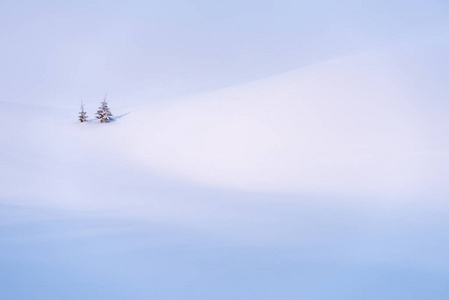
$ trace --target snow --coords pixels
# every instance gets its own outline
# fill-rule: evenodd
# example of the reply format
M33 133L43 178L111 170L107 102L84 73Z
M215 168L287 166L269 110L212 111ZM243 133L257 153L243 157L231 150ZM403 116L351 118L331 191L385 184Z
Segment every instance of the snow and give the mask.
M409 53L404 49L370 53L336 59L287 73L257 81L199 95L166 104L155 104L132 111L112 126L92 129L87 127L79 134L83 141L97 149L97 139L105 139L103 151L110 149L129 160L166 175L219 187L258 191L298 192L303 191L320 191L349 193L394 192L403 193L428 192L436 181L441 189L447 185L441 172L447 168L448 145L437 145L443 136L431 136L442 127L447 127L447 120L435 125L433 117L438 113L426 111L426 107L444 100L448 94L447 89L439 93L439 99L427 99L431 89L423 81L430 73L409 72L424 64L429 64L432 58L424 54L432 49L425 48L417 53ZM421 94L415 96L417 89Z
M449 146L447 139L448 85L444 76L448 69L447 45L439 43L412 47L401 46L337 58L267 78L166 102L155 102L143 97L139 107L126 107L110 94L109 106L117 121L103 124L91 117L88 123L77 123L78 101L70 108L1 102L0 159L0 288L8 299L248 299L411 299L446 299L449 270L447 241ZM88 115L92 116L99 103L84 101Z

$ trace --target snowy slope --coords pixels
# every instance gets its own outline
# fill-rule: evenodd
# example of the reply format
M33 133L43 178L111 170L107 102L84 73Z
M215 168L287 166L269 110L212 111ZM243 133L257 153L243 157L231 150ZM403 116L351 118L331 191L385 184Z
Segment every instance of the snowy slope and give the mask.
M449 204L449 100L449 2L440 0L316 1L182 1L0 1L0 300L343 300L449 300ZM93 117L106 92L116 121L103 125ZM82 125L78 121L80 99L84 104L91 121Z
M96 185L134 180L116 170L135 168L138 178L153 174L170 183L170 177L178 178L174 182L196 182L200 185L255 191L300 192L318 191L347 193L407 195L418 191L439 193L447 184L449 147L443 134L448 125L446 119L448 90L440 78L445 69L443 47L422 47L414 50L394 49L341 58L265 79L163 104L154 104L121 111L111 111L118 117L115 123L100 124L93 118L97 103L86 106L92 122L85 124L76 123L76 111L1 102L1 117L10 128L1 132L3 171L3 201L33 197L35 202L62 203L69 206L94 207L104 202L119 204L122 200L103 200L100 196L94 204L85 196L100 193ZM61 192L66 196L64 202L59 199Z
M411 195L433 195L438 199L447 194L449 146L446 137L448 84L442 79L447 72L445 44L407 48L402 47L336 59L261 80L166 103L151 104L134 109L115 111L112 101L111 108L118 121L102 125L93 118L97 103L86 104L91 123L81 124L76 122L77 107L66 109L31 106L2 102L0 116L9 129L1 131L2 190L1 198L4 203L31 203L87 209L133 207L137 202L146 207L149 198L156 202L162 185L168 190L180 185L209 189L218 188L244 191L311 192L365 195L381 202L391 198L406 199ZM160 210L170 211L180 203L173 204Z
M448 122L447 47L440 45L393 49L340 58L265 79L166 103L151 104L152 99L140 98L140 108L118 109L111 94L110 108L118 120L104 125L93 119L98 103L85 103L91 122L83 124L77 122L78 105L65 109L0 102L0 165L0 289L8 299L209 299L271 299L412 299L446 299L449 268L447 259L448 205Z
M318 191L351 193L388 192L396 193L425 192L446 186L449 151L442 133L449 123L443 118L447 110L446 100L449 93L445 83L438 81L447 64L440 45L410 50L399 48L340 58L262 80L207 93L170 103L142 107L119 119L116 123L101 127L83 126L78 133L83 142L97 148L97 140L104 138L102 152L112 151L152 170L166 175L210 185L248 190L295 191Z

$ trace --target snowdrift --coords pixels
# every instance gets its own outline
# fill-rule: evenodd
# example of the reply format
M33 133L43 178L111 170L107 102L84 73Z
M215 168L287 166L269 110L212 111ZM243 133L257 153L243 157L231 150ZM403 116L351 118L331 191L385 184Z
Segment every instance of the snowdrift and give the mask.
M448 124L443 116L447 111L448 84L441 82L442 72L447 72L447 56L439 45L409 49L399 48L336 59L269 78L164 104L155 104L138 109L120 119L114 124L91 130L90 126L84 127L80 135L85 143L105 139L103 152L114 150L131 160L161 174L215 186L252 190L292 191L385 192L406 193L442 189L448 182L448 148L443 133ZM97 147L97 143L92 142L91 147Z
M5 102L0 103L0 116L9 130L1 130L0 145L1 178L2 183L1 200L3 204L54 205L77 209L142 208L157 215L180 214L200 204L185 203L184 193L194 193L201 202L212 194L232 190L247 192L273 192L269 198L276 198L276 193L332 193L361 195L380 201L395 199L445 199L448 194L449 166L449 143L447 139L448 85L445 79L449 69L446 47L440 45L407 49L399 48L340 58L268 78L166 103L155 102L151 99L141 99L148 104L135 109L117 111L112 100L111 109L117 120L103 125L93 118L97 103L86 105L91 122L77 123L77 106L67 109L32 106Z

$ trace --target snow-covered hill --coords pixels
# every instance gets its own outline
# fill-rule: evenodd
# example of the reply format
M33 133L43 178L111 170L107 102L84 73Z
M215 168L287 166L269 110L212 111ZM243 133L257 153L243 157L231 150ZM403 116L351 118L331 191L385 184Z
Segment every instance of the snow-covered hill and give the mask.
M106 153L111 151L157 172L207 185L248 190L295 191L318 191L352 193L388 192L399 193L427 192L447 186L449 149L442 128L448 128L446 99L449 95L447 84L441 81L442 73L447 73L447 56L440 47L421 46L414 49L397 48L336 59L280 75L168 103L141 107L120 118L116 123L105 126L79 126L78 137L85 143Z
M10 129L1 132L4 187L2 191L4 200L33 198L33 202L95 207L101 203L120 203L119 197L95 197L95 202L85 195L106 194L111 188L125 181L136 181L120 169L132 166L144 179L150 173L164 181L177 178L174 182L195 182L200 185L241 190L287 192L336 192L341 194L388 195L406 197L412 193L432 194L447 193L449 152L445 134L447 127L447 84L441 79L447 71L445 46L440 44L436 46L421 46L414 49L392 49L336 59L261 80L166 103L145 105L135 109L112 111L118 117L115 123L100 124L93 117L97 103L89 103L87 107L91 122L84 124L76 123L76 111L2 103L1 118Z
M72 110L1 102L1 117L7 130L1 130L1 159L3 163L1 201L5 203L32 203L77 208L114 208L145 203L150 198L157 202L158 193L147 187L182 185L243 191L269 191L279 193L321 193L370 197L379 202L397 199L440 199L448 195L449 145L446 138L449 89L445 79L449 69L445 42L425 45L410 45L339 58L264 79L165 103L155 102L136 108L114 110L114 100L110 107L118 120L102 125L93 117L98 103L86 103L91 122L76 123L77 107ZM142 104L151 100L140 99Z
M186 299L216 299L217 290L233 299L275 299L286 290L284 299L355 299L347 296L355 285L368 288L359 293L369 299L424 294L435 290L436 299L444 299L449 266L447 262L447 204L449 178L448 105L448 48L441 44L394 48L339 58L261 80L164 103L142 97L139 108L128 107L111 96L110 107L117 121L103 124L93 118L98 103L85 103L91 122L77 123L78 106L67 109L0 102L0 161L0 291L6 281L8 299L21 299L32 293L50 299L98 299L97 295L111 299L149 299ZM35 284L29 289L23 289L31 280Z

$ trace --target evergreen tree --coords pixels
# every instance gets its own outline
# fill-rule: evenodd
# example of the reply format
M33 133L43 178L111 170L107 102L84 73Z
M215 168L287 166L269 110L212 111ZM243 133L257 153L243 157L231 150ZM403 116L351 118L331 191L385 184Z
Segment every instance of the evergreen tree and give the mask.
M87 118L88 118L87 114L84 110L84 105L82 101L81 102L81 110L79 114L79 121L82 122L87 122Z
M109 122L114 120L113 116L108 107L108 105L106 101L106 95L98 110L95 117L101 121L101 123Z

